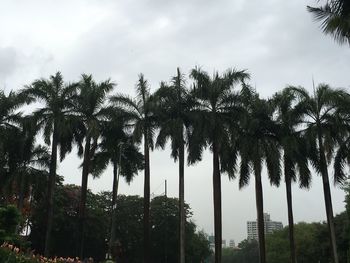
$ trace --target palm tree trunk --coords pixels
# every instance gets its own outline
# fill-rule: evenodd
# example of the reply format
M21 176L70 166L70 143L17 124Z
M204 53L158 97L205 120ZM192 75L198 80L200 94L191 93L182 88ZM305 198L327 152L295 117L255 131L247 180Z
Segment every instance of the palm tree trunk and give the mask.
M53 221L53 215L54 209L53 209L55 185L56 177L57 157L58 137L56 129L58 125L54 124L53 137L52 142L51 157L49 171L48 189L47 194L47 221L46 219L47 224L45 238L45 243L44 254L46 257L50 256L50 246L51 236Z
M185 215L184 202L184 144L182 144L179 150L179 205L180 211L179 209L180 221L180 236L179 234L180 240L180 263L185 263L185 225L186 219Z
M147 130L144 134L144 155L145 161L144 182L144 263L150 263L150 167L148 137Z
M263 210L263 195L261 177L261 167L260 163L258 164L254 164L255 180L256 201L257 215L258 234L259 250L260 263L266 263L265 241L265 227ZM260 160L257 161L260 162Z
M24 201L24 188L25 184L23 168L21 169L20 170L19 189L18 202L17 206L20 213L22 214L23 207Z
M24 168L23 166L23 168L18 170L20 170L19 186L19 190L17 206L19 212L20 212L22 216L23 218L23 214L24 198L24 188L25 184L24 171L23 173ZM19 222L16 228L16 233L19 234L20 228L21 223Z
M221 263L222 245L222 226L221 191L221 180L220 173L219 158L218 147L215 142L214 144L213 142L213 186L214 208L214 224L215 246L215 263Z
M88 178L90 162L90 148L91 140L90 136L87 136L86 139L84 152L84 156L82 173L82 177L81 194L79 206L79 216L78 237L78 251L77 251L80 258L83 258L84 254L84 228L85 222L86 206L87 190L88 182Z
M116 203L118 194L119 178L118 165L116 161L113 161L113 180L112 199L112 210L111 217L112 215L111 222L111 233L109 245L110 253L111 255L113 251L112 250L115 240L116 216Z
M321 132L319 130L318 135L319 152L320 156L320 169L322 177L324 194L325 203L327 219L328 226L330 237L331 247L333 258L333 262L335 263L339 263L338 258L336 241L334 223L333 212L331 196L328 172L326 159L324 149Z
M284 167L285 179L286 189L287 203L288 215L289 231L290 251L290 255L291 261L292 263L296 263L296 251L295 247L294 230L294 225L293 212L292 201L291 180L290 174L289 172L291 168L290 163L288 158L285 153L284 158Z

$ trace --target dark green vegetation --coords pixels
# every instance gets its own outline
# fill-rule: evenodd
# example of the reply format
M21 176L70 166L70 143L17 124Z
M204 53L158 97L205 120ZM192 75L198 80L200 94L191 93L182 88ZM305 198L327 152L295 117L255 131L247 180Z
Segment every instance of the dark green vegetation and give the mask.
M150 255L153 262L178 262L179 237L179 218L178 199L160 196L152 199L150 206L150 219L152 243L150 245ZM80 187L73 185L63 185L59 182L56 186L54 202L55 206L54 222L52 232L52 254L67 257L73 257L76 253L76 245L79 241L79 237L76 232L79 222L79 211ZM115 215L116 226L113 231L116 241L120 246L120 257L129 262L141 262L143 257L143 198L136 196L128 196L120 195L117 199L117 205ZM92 257L98 261L104 260L108 245L108 238L110 234L112 192L103 192L95 195L88 190L86 207L88 216L86 220L84 244L86 252L86 257ZM190 207L185 203L186 227L186 254L187 262L199 262L210 255L209 243L206 236L203 232L197 231L195 223L190 220L191 214ZM30 218L31 224L31 232L27 240L33 249L38 252L44 252L44 245L46 217L44 208L46 204L44 199L40 198L41 192L34 196ZM13 206L0 209L0 241L7 241L26 247L18 243L19 237L16 233L16 229L20 216L17 209Z
M332 251L331 246L327 239L329 234L328 227L326 222L318 223L302 223L294 225L294 233L296 249L295 255L297 262L306 263L326 263L332 261ZM339 262L347 263L350 259L349 251L350 243L350 219L349 215L350 193L350 187L348 184L345 188L347 193L346 198L346 210L335 217L334 221L338 250ZM271 263L290 262L289 232L289 228L285 227L283 230L267 235L266 240L266 252L267 262ZM225 248L223 251L222 263L259 263L258 243L254 240L252 241L244 240L239 244L237 249Z
M249 74L245 71L229 69L222 74L216 72L211 76L201 69L195 68L189 73L194 85L185 85L186 77L179 70L169 83L163 82L158 90L152 93L145 77L141 74L137 83L135 98L120 94L110 96L116 84L108 80L98 83L94 81L91 75L84 75L77 83L65 84L61 74L57 73L48 79L37 80L17 93L0 93L0 177L1 205L15 204L24 220L16 225L16 234L26 230L26 226L30 225L32 247L47 255L74 256L93 256L101 260L107 252L114 254L117 246L131 260L153 262L177 259L188 262L195 256L189 249L201 249L196 242L204 242L204 234L195 234L195 226L186 219L188 207L184 204L185 157L189 165L199 162L205 149L212 151L215 245L214 262L221 262L222 219L221 214L221 176L226 173L231 179L238 177L240 187L245 187L254 178L259 235L258 250L259 262L265 263L267 255L263 225L263 192L261 180L264 163L270 183L279 186L284 179L286 188L289 224L288 232L290 261L295 263L298 257L297 237L294 237L292 195L291 184L298 181L301 187L310 187L311 168L322 177L327 221L327 241L334 262L338 263L339 239L333 216L328 167L332 163L334 183L340 185L347 181L346 172L350 155L350 95L342 89L334 89L324 84L315 87L312 94L299 87L288 87L268 99L264 99L248 84ZM157 147L163 148L169 140L171 144L171 155L179 164L179 201L171 200L171 217L152 209L169 203L150 198L150 151ZM82 161L82 184L80 188L71 186L63 187L56 173L57 162L62 160L75 146ZM99 195L94 199L88 189L88 176L100 176L110 163L113 167L113 185L110 196ZM118 186L121 175L129 184L140 170L144 170L144 198L128 197L118 197ZM118 232L121 224L121 204L129 198L136 207L123 215L133 217L125 221L125 225L134 224L124 238L122 232ZM35 102L42 102L32 114L23 114L20 110L23 105ZM37 145L36 139L42 135L47 146ZM173 224L168 233L174 240L167 239L168 224ZM157 232L156 222L164 227L161 232ZM133 239L130 231L141 231ZM142 143L144 152L139 151Z

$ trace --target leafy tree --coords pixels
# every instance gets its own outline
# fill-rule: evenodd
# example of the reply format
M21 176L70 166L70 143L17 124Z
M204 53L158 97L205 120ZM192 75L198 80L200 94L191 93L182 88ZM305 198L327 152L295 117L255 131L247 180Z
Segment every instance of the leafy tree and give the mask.
M273 109L266 101L259 98L257 94L248 87L245 87L241 93L241 97L245 106L246 112L241 115L241 130L238 138L238 146L241 159L239 184L240 188L248 184L250 179L250 174L253 173L255 178L255 189L258 231L260 263L266 263L264 220L263 211L263 195L261 177L263 160L265 160L270 183L278 186L280 181L280 154L277 135L278 127L276 123L272 120Z
M135 141L139 143L143 140L144 146L144 162L145 166L144 173L144 218L143 216L144 224L144 249L143 247L144 257L143 259L145 263L150 263L150 215L149 217L150 209L150 156L149 151L153 149L153 140L155 128L155 117L153 113L154 105L154 100L149 90L148 82L144 78L143 74L140 74L136 87L136 91L137 95L135 99L129 97L121 94L111 97L111 101L116 107L124 112L125 116L129 122L129 125L133 126L133 136Z
M190 163L201 159L203 148L209 146L212 152L213 158L213 171L214 217L215 251L215 263L221 262L222 229L221 192L221 172L227 172L232 178L234 170L237 154L230 146L230 123L237 119L239 112L239 107L236 103L238 95L232 91L235 84L241 83L249 78L249 74L244 71L228 70L221 76L216 72L212 78L205 72L200 69L192 69L191 76L195 82L193 90L193 94L196 98L197 105L194 110L195 116L195 126L190 138L189 145L190 149L189 154Z
M78 218L80 198L81 191L79 186L71 185L63 185L60 183L56 186L55 203L55 213L52 237L53 249L51 254L66 257L76 257L76 244L78 241L78 236L76 230L79 223L79 218ZM105 259L106 246L105 237L106 239L109 226L108 214L109 208L107 208L110 199L106 199L99 195L96 195L88 191L87 196L87 212L85 236L85 240L84 245L87 252L87 256L99 261ZM42 208L44 204L40 193L36 193L33 205L33 211L31 219L31 232L29 238L32 244L32 248L38 252L42 252L42 242L43 228L45 222Z
M179 245L179 201L175 198L168 198L165 196L159 196L151 200L151 233L152 239L150 252L152 261L156 263L165 262L174 263L179 261L179 255L178 251ZM142 219L143 215L142 202L142 198L135 196L127 196L119 195L118 199L117 214L116 212L117 231L116 235L120 245L121 257L128 262L142 262L142 250L140 245L142 244ZM196 225L190 221L186 221L186 261L191 263L200 262L207 258L210 254L209 244L205 234L202 232L196 232ZM185 203L185 213L188 218L192 215L189 206Z
M186 135L186 129L189 129L190 123L190 113L191 109L194 105L194 101L186 88L185 78L178 67L177 71L177 75L172 78L170 84L162 83L160 87L155 94L156 102L157 100L158 109L157 113L159 120L159 124L160 130L157 138L156 145L164 149L166 143L169 138L171 141L171 148L172 150L171 155L179 164L179 178L180 222L180 247L179 251L180 255L180 262L185 263L185 222L184 199L184 174L185 152L185 146L187 142Z
M323 263L330 262L332 259L330 242L327 242L328 228L326 223L302 223L295 224L295 239L298 249L296 252L297 262ZM287 262L289 258L289 250L287 245L288 241L288 228L284 228L283 230L277 231L267 236L267 256L268 262L274 263L281 262ZM337 234L337 240L339 251L339 262L347 262L347 252L350 241L346 231L346 227L349 223L344 212L335 217L335 230Z
M0 207L0 243L7 242L18 243L18 239L19 239L18 235L16 233L16 228L20 221L20 214L16 207L12 205L11 205L4 207Z
M248 240L246 239L239 243L237 248L231 249L233 248L223 248L223 255L222 262L225 263L258 263L259 261L259 251L258 244L256 240Z
M93 158L101 131L101 124L108 116L108 111L104 103L106 100L109 92L113 90L114 85L109 79L100 83L97 83L93 80L92 75L83 74L82 77L77 86L77 95L74 100L74 112L76 116L80 121L80 130L78 142L78 155L83 157L82 170L82 179L79 212L78 243L78 253L82 259L84 252L84 228L86 216L86 204L88 180L88 176L91 172L91 161ZM82 144L82 137L85 141L85 145Z
M328 0L326 1L322 1L326 3L322 6L314 7L308 6L307 8L309 12L311 12L316 20L321 22L321 27L324 33L332 35L337 42L341 44L346 43L350 44L350 5L349 1L345 0Z
M303 88L290 87L289 89L297 96L304 111L303 118L303 122L305 126L305 137L311 146L310 153L313 153L310 158L315 169L322 176L324 195L328 226L333 257L335 263L339 262L338 257L335 232L333 218L333 212L328 173L328 164L336 142L337 134L339 131L338 115L336 113L337 108L346 101L347 95L344 91L335 89L333 89L327 85L321 83L314 91L311 95ZM334 182L335 184L344 182L345 177L340 173L335 173ZM327 162L327 156L329 157Z
M308 167L308 157L306 142L298 130L302 121L302 114L301 107L295 103L295 95L285 89L274 96L272 103L276 109L277 115L277 120L278 128L277 132L279 140L279 143L283 151L283 164L286 189L288 213L289 233L289 237L291 262L296 263L296 256L294 234L294 224L292 202L292 195L291 184L296 181L296 174L298 171L300 178L299 183L300 187L309 187L311 179L310 171Z
M76 93L76 84L65 84L61 73L57 72L56 74L49 77L49 79L39 79L35 81L23 91L24 95L43 103L44 105L33 113L38 124L43 130L45 143L51 144L51 152L49 172L49 179L47 191L47 205L46 209L47 213L47 227L45 237L45 249L44 253L47 257L50 253L51 246L50 248L51 233L53 221L53 205L56 179L57 159L57 155L58 147L60 147L60 160L63 160L67 152L70 152L72 147L73 135L72 131L75 121L75 117L70 113L73 106L73 99Z

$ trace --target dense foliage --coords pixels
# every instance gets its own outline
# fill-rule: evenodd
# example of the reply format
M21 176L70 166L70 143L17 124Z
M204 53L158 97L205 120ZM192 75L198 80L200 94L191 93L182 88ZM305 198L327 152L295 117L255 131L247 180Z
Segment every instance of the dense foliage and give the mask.
M151 251L152 262L162 262L166 257L168 262L177 262L178 256L176 252L179 245L178 236L179 218L178 199L161 196L151 200L151 234L152 238ZM143 198L136 196L129 196L119 195L117 201L115 234L120 251L118 257L127 258L128 262L142 262L143 222ZM54 246L53 254L65 257L71 257L75 255L78 248L76 230L78 219L80 187L72 185L59 185L57 188L55 214L52 236ZM99 194L94 194L88 191L87 200L87 211L85 239L84 245L86 253L83 258L92 257L96 260L103 260L106 254L110 232L111 192L103 192ZM205 234L196 231L196 225L189 218L191 214L190 209L186 204L186 213L188 220L186 224L186 237L189 244L186 248L187 262L199 262L200 259L205 258L210 254L209 245ZM31 231L29 239L32 243L32 248L39 252L43 252L44 213L42 207L43 203L33 204L33 212L31 220Z

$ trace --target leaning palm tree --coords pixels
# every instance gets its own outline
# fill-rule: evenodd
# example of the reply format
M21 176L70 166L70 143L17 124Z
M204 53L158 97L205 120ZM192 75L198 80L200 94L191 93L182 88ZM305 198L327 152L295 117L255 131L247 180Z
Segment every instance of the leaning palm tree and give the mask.
M134 99L124 95L116 95L111 97L110 101L114 104L116 108L124 112L124 116L130 123L126 125L133 127L133 137L136 143L141 143L143 138L144 148L144 162L145 166L144 173L144 243L144 263L150 263L150 153L150 149L153 149L153 140L155 129L155 117L153 111L154 105L154 101L149 90L149 86L147 80L145 80L143 74L140 74L136 87L137 97Z
M310 157L312 163L316 170L322 177L325 203L326 213L331 245L331 249L334 263L338 263L338 258L335 233L332 204L328 172L328 163L331 161L329 157L327 161L327 156L330 157L335 145L337 134L339 130L336 111L339 105L343 105L344 100L347 98L347 93L341 90L333 89L327 85L321 84L315 89L313 94L311 96L304 88L298 87L291 87L288 89L298 97L299 101L302 106L304 111L303 120L305 127L305 135L311 148L310 153L314 153ZM334 177L334 183L341 183L345 178L339 174L335 174L340 176Z
M332 35L337 42L342 44L347 42L350 46L350 2L347 0L326 0L326 2L323 6L315 7L307 6L308 11L312 13L317 21L321 21L321 27L324 33Z
M177 75L172 78L170 85L161 82L161 87L155 92L155 99L157 102L157 114L159 117L159 126L160 130L157 138L156 145L164 149L166 143L169 138L171 141L171 155L174 159L179 161L179 206L180 226L179 237L180 249L179 253L180 257L179 263L185 263L185 220L186 222L184 207L184 174L185 152L185 146L187 142L186 135L187 134L186 129L189 129L190 125L190 116L191 110L194 105L194 100L186 88L185 78L177 67Z
M302 107L295 103L295 95L286 89L274 95L272 103L276 110L277 116L277 123L279 127L277 131L279 142L283 152L283 162L286 190L288 214L289 231L290 251L291 262L296 263L296 252L294 234L294 224L292 202L292 191L291 186L297 179L297 171L299 174L299 183L300 187L308 188L311 180L310 171L308 165L308 154L305 139L301 136L300 132L303 114Z
M192 111L195 116L194 121L194 127L189 139L189 156L190 162L196 161L201 159L202 152L205 147L209 146L213 157L213 187L214 209L215 258L216 263L221 262L222 239L222 222L221 199L221 172L226 172L233 178L237 154L234 147L230 147L230 141L231 133L230 126L237 119L240 112L240 107L237 103L238 94L233 92L234 85L241 83L249 78L249 74L244 71L228 70L222 75L215 73L212 78L205 72L200 69L192 69L191 76L195 82L192 92L196 99L196 106Z
M245 107L245 113L241 115L240 124L240 130L237 138L237 142L241 158L240 168L239 187L241 188L249 183L251 173L254 173L255 183L258 235L260 263L266 263L265 236L264 226L263 199L262 182L261 177L263 160L265 161L270 182L274 185L278 186L280 181L280 150L279 150L277 133L278 125L272 120L273 108L264 100L260 99L256 93L250 87L245 87L242 91L241 98Z
M102 123L101 142L98 144L97 151L94 156L92 162L92 172L93 176L100 176L103 171L107 168L108 164L112 164L113 168L112 198L111 217L111 227L109 245L110 253L115 242L116 222L116 210L119 184L120 176L124 177L126 182L129 184L137 174L141 170L144 168L144 156L139 152L139 148L134 143L131 136L125 132L125 122L119 114L113 114L113 117Z
M108 117L108 111L105 106L105 102L107 99L108 93L113 90L114 84L109 79L100 83L96 83L90 75L83 74L81 79L78 84L77 89L78 93L74 101L74 113L79 120L80 124L78 138L78 156L83 157L82 170L82 181L79 208L78 245L78 255L83 259L84 247L84 228L86 213L86 204L88 181L88 176L91 172L91 161L95 152L101 131L101 122ZM85 143L83 146L83 139Z
M49 172L49 179L47 193L47 220L44 255L48 256L50 252L50 244L53 221L54 195L56 179L57 159L58 146L60 149L60 160L63 160L67 152L70 152L72 148L73 134L73 127L76 120L74 116L70 113L73 106L73 99L76 93L76 84L65 84L61 73L57 72L56 74L49 77L49 79L39 79L35 81L23 91L23 94L44 104L44 105L33 113L38 125L43 130L44 140L46 144L51 144L51 152Z

